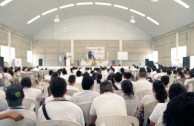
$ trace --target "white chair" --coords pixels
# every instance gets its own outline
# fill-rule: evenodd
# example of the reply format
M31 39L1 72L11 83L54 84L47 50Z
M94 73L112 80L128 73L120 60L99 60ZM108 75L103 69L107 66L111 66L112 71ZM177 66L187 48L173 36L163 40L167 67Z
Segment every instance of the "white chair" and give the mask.
M137 92L134 94L138 96L140 100L146 95L150 95L154 93L153 92L152 90L142 90Z
M74 90L67 90L67 94L66 95L74 96L72 95L77 92L79 91Z
M158 101L154 101L145 105L144 106L144 126L146 126L148 119L153 111L155 107L158 103Z
M1 80L4 86L7 87L11 84L11 82L8 78L4 77L5 78L1 78L3 79Z
M114 93L120 95L123 93L122 90L115 90Z
M22 121L15 121L11 119L6 119L0 120L0 126L36 126L36 122L34 120L25 118L25 119L20 120Z
M81 125L75 122L62 120L47 120L49 121L44 121L37 124L36 126L79 126Z
M127 112L128 116L135 116L137 109L141 104L142 103L138 100L126 100L126 102Z
M92 103L84 103L86 104L81 104L79 105L82 110L84 115L84 119L87 126L89 123L89 114L90 108Z
M26 108L24 109L30 110L34 110L36 114L37 112L38 114L38 110L40 106L38 102L34 100L30 99L23 99L23 103L21 104Z
M156 126L164 126L163 122L160 122L155 125Z
M97 118L96 122L96 126L131 126L129 125L135 126L139 126L139 122L137 118L129 116L106 116L108 117Z

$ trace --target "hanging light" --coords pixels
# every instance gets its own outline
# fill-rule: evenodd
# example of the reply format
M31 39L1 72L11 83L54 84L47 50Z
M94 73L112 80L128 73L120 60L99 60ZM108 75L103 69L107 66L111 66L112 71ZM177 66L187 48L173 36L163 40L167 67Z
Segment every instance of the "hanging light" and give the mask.
M131 16L130 23L134 24L136 21L134 17L135 16Z
M55 18L54 19L55 24L56 23L60 22L60 19L58 15L57 14Z

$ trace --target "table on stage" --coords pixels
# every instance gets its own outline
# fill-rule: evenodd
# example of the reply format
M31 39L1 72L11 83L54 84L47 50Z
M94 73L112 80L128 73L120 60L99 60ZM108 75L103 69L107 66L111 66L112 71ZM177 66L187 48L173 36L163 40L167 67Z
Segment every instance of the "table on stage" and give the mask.
M105 60L95 60L97 61L89 60L82 60L80 64L82 66L108 66L109 65L109 61Z

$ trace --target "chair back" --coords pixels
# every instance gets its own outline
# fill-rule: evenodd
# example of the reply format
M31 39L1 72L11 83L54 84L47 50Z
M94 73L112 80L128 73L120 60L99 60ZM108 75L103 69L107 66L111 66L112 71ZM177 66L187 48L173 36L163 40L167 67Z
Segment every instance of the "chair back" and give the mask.
M128 116L135 116L136 112L137 112L137 108L141 105L141 102L138 100L126 100L126 102L127 112Z
M122 90L115 90L114 93L120 95L123 93Z
M129 125L135 126L139 126L139 122L137 118L129 116L106 116L108 117L97 118L96 122L96 126L131 126Z
M67 94L66 95L74 96L72 95L77 92L79 91L74 90L67 90Z
M20 121L15 121L11 119L6 119L0 120L0 126L36 126L36 122L34 120L25 118Z
M84 119L86 123L86 126L89 125L89 116L90 108L92 103L84 103L86 104L81 104L79 105L82 110L84 115Z
M21 104L26 108L24 109L30 110L34 110L34 111L37 115L38 111L38 110L40 106L38 102L34 100L30 99L23 99L23 103Z
M163 122L160 122L155 125L156 126L164 126Z
M142 90L137 92L134 94L138 96L140 100L146 95L150 95L154 93L153 92L152 90Z
M3 79L2 77L2 82L5 87L8 87L11 83L11 82L8 78L4 77Z
M37 124L36 126L79 126L81 125L75 122L62 120L47 120L49 121L44 121Z
M144 106L144 126L146 126L148 119L153 111L155 107L158 103L158 101L154 101L145 105Z

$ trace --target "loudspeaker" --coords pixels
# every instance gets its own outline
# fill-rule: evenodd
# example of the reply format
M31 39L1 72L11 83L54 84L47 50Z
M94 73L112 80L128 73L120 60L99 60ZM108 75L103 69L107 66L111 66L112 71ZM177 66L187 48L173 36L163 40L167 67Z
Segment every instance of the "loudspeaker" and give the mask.
M0 57L0 67L2 67L3 69L4 65L4 57Z
M190 57L189 56L187 57L183 57L183 67L186 67L190 69Z
M145 59L145 66L149 66L149 59Z
M39 66L43 66L43 59L39 59Z

